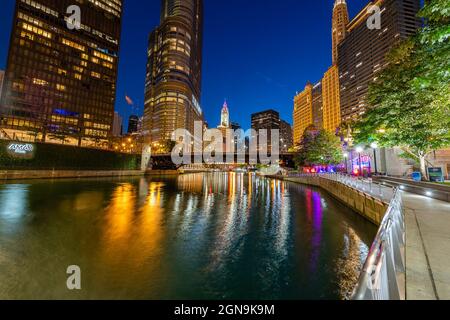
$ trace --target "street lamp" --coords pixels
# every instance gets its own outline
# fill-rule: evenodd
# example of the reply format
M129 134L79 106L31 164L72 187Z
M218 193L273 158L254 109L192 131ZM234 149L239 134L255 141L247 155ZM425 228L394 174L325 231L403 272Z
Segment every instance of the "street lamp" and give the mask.
M373 149L374 157L375 173L376 174L378 174L377 160L377 156L376 153L378 148L378 144L375 142L371 144L371 148Z
M356 152L358 153L359 161L359 165L360 173L358 174L362 175L363 174L362 165L362 160L361 153L365 150L360 146L356 148Z
M349 153L347 152L346 151L343 155L345 159L345 166L346 174L348 174L348 163Z

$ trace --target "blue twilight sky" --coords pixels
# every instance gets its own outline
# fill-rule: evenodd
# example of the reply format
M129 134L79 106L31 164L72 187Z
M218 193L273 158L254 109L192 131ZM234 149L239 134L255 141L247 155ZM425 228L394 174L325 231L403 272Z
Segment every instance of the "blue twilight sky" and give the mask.
M228 100L232 121L238 122L247 130L250 126L250 117L252 113L272 108L278 110L283 118L292 124L293 97L297 91L301 91L308 80L312 82L318 81L331 63L331 19L334 0L205 0L204 48L203 63L202 107L209 125L214 126L219 125L221 107L225 98ZM133 110L127 106L124 98L125 94L129 95L139 107L138 115L142 114L143 107L147 41L149 32L159 24L160 0L125 0L116 109L126 120ZM5 69L15 0L0 0L0 69ZM351 18L369 2L369 0L347 0Z

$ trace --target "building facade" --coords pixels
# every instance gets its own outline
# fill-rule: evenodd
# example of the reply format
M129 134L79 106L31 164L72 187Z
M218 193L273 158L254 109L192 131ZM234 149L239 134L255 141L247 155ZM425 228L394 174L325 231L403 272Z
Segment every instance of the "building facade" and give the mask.
M393 46L401 40L413 35L421 25L421 21L417 16L420 6L420 0L379 0L370 2L347 26L347 32L345 38L338 47L338 63L340 82L340 99L342 120L347 121L358 118L365 113L367 106L366 100L369 84L375 80L378 74L386 65L385 56ZM377 5L381 11L381 29L369 29L366 22L372 14L368 9L373 5Z
M203 0L162 0L161 17L161 24L150 35L149 40L147 72L145 90L144 129L147 135L146 141L153 144L161 144L172 138L172 133L177 129L183 128L188 130L193 134L195 121L203 121L203 113L200 106L201 86L203 9Z
M322 86L322 82L318 82L317 84L313 85L312 92L312 108L313 120L311 124L315 126L315 128L319 130L323 128L323 101Z
M285 153L289 151L293 146L293 133L292 126L287 122L283 120L280 120L280 149L281 153Z
M322 112L323 116L322 120L323 129L334 134L339 127L341 123L340 95L340 90L339 73L337 65L333 65L324 75L322 82L322 94L323 108ZM319 129L321 127L316 127Z
M347 5L345 0L335 0L333 11L332 24L332 59L333 65L337 64L338 60L338 47L340 43L344 40L347 32L347 25L349 21L349 17Z
M139 121L140 121L139 117L135 115L131 115L129 118L128 124L128 128L127 133L130 134L137 133L139 128Z
M123 119L119 114L118 112L114 112L112 135L114 137L118 137L122 136L123 132Z
M66 11L75 1L67 0L17 0L16 4L3 92L1 99L1 126L13 139L26 140L39 140L47 142L71 144L81 146L108 145L108 139L112 133L121 29L122 0L85 1L76 3L81 12L80 29L69 28Z
M296 95L294 99L294 105L293 118L294 122L293 127L293 133L294 145L298 145L301 141L304 133L307 128L314 123L313 104L313 84L308 83L303 91Z
M251 115L251 128L256 131L257 135L252 137L252 139L258 139L258 150L260 150L260 135L259 137L260 130L267 130L267 149L270 153L272 150L272 139L271 130L280 130L280 116L278 112L274 110L268 110L257 113Z

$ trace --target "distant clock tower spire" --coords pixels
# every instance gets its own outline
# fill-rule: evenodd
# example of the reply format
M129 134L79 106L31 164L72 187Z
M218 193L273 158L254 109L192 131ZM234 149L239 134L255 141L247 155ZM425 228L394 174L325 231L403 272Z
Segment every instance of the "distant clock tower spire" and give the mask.
M220 127L223 128L230 128L230 120L228 106L227 101L225 100L221 113L221 122Z
M338 64L338 48L339 44L343 41L346 36L347 31L346 27L349 22L349 17L347 5L345 0L335 0L333 12L332 25L332 49L333 65Z

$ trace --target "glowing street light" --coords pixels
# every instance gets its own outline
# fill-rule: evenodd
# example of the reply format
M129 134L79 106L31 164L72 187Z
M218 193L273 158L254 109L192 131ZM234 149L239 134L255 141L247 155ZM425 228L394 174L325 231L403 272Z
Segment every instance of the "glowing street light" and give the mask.
M378 174L377 161L377 157L376 153L378 148L378 144L375 142L374 141L371 145L372 150L373 148L374 158L375 170L375 174Z

